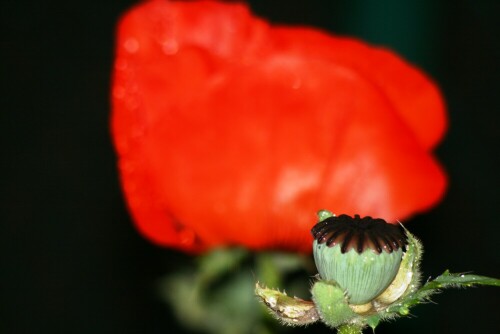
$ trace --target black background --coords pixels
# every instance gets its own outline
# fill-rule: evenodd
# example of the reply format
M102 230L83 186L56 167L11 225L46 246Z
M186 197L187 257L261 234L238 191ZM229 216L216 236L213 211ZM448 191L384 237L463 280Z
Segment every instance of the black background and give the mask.
M168 310L155 296L154 289L157 279L188 259L182 254L153 246L136 233L125 210L117 178L114 153L109 138L109 92L115 22L134 1L45 1L33 2L4 0L0 6L1 40L1 81L2 87L0 121L1 154L0 187L1 194L0 267L0 333L157 333L180 332ZM394 49L427 71L441 85L449 108L450 130L436 153L449 174L450 186L445 200L429 213L416 217L408 223L409 228L423 240L426 250L423 267L426 276L439 274L446 268L500 277L499 240L500 213L499 178L500 135L499 70L500 56L499 1L482 1L269 1L250 1L254 12L275 22L312 25L338 33L353 35ZM417 319L404 319L380 326L376 333L500 333L499 288L485 287L463 291L451 290L433 298L439 305L420 306L411 311ZM308 328L310 332L328 332L319 325Z

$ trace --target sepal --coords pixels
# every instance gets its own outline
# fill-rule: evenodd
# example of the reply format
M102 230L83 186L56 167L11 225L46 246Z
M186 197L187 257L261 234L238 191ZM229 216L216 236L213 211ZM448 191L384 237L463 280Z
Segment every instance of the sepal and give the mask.
M306 301L296 297L291 297L280 291L268 288L257 282L255 288L255 293L267 307L267 308L274 317L284 324L294 326L308 325L319 320L319 316L315 307L314 303L310 301Z
M324 323L330 327L335 328L341 325L359 322L357 314L353 312L348 303L345 292L338 284L333 281L318 281L313 285L312 292L313 301L317 308L318 313Z

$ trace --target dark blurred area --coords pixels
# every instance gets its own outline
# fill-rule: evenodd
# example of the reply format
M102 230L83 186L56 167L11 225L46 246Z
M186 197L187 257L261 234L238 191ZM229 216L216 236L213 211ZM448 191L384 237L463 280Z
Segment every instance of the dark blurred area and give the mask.
M1 42L1 81L2 87L0 121L1 154L0 297L0 333L182 333L168 309L155 294L157 279L189 260L185 255L150 244L135 231L126 211L120 190L108 125L110 109L109 96L115 25L119 16L136 1L110 0L99 2L81 2L50 0L44 2L4 0L0 6ZM494 0L418 1L270 1L249 1L255 13L277 23L312 25L335 33L352 35L395 50L431 75L441 86L447 101L450 119L449 132L436 153L448 172L450 184L447 196L440 206L407 222L413 233L422 239L426 248L423 265L424 277L435 276L447 268L454 272L467 271L500 278L499 240L500 236L500 104L498 95L500 91L500 2ZM376 333L500 333L499 312L500 288L483 287L464 291L450 290L433 298L438 303L413 308L414 318L380 325ZM330 333L320 324L291 332Z

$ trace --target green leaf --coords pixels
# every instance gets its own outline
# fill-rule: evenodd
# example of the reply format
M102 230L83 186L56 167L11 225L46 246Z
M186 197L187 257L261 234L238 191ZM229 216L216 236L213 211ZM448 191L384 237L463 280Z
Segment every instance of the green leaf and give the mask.
M500 286L500 280L493 278L484 276L467 274L452 274L447 269L444 273L432 281L428 282L423 288L430 288L434 289L436 288L459 287L469 287L475 285Z
M500 280L498 279L477 275L450 273L447 269L443 274L429 281L416 291L406 296L397 302L387 308L387 313L399 314L400 315L405 315L409 314L409 308L415 305L428 301L430 296L445 288L451 288L470 287L476 285L500 286Z

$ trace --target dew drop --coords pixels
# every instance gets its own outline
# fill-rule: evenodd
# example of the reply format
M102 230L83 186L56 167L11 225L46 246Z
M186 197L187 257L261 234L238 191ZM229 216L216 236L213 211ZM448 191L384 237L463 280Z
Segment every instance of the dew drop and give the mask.
M139 49L139 42L134 38L129 38L125 41L124 46L125 50L130 53L132 54L137 52Z
M409 314L409 310L408 307L404 306L402 306L399 311L400 314L403 315L407 315Z
M173 55L177 53L179 49L179 45L177 41L174 39L169 39L162 43L162 52L168 55Z

